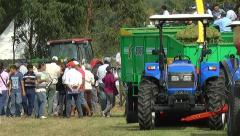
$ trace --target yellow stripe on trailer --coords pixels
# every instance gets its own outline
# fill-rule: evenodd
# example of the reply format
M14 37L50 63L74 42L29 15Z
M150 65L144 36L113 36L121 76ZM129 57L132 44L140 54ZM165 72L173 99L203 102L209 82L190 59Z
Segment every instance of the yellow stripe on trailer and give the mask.
M132 36L132 33L123 28L121 28L120 31L120 35L123 36Z

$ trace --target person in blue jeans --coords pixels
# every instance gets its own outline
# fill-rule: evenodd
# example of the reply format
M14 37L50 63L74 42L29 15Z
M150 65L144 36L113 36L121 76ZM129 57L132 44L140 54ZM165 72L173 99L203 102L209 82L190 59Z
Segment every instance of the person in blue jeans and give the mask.
M24 79L24 85L26 93L26 95L27 96L23 97L23 103L22 101L24 112L27 116L31 116L32 114L32 113L34 106L35 97L36 81L36 76L33 71L33 65L29 64L27 67L28 71L25 75L24 73L23 81Z
M78 113L78 116L80 117L84 116L83 115L82 109L81 102L80 96L81 98L80 92L80 88L83 82L82 81L82 74L78 71L75 68L75 64L73 62L69 62L67 65L69 68L69 70L65 72L62 78L63 82L67 87L67 91L66 100L67 100L66 105L66 114L67 118L70 118L71 114L72 99L73 101L73 98L76 105Z
M39 64L38 69L38 71L36 75L37 83L36 88L35 101L34 105L35 117L37 118L44 119L48 117L45 117L45 111L47 98L46 95L46 88L49 82L50 82L50 78L49 74L45 72L46 68L46 66L43 62L42 64Z
M0 116L5 115L6 111L5 108L6 110L6 105L8 94L8 85L9 75L8 73L4 71L4 66L2 62L0 62Z
M10 97L10 105L9 103L10 109L10 116L14 116L19 117L21 116L22 102L22 96L24 96L26 95L24 86L23 75L17 70L17 66L16 65L12 65L11 67L10 65L10 93L9 91Z

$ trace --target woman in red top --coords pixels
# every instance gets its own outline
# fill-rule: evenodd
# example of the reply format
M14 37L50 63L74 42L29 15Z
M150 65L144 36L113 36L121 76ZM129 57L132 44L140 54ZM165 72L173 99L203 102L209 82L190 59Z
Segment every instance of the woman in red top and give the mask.
M106 94L107 98L107 105L104 111L102 111L102 115L105 117L107 114L107 117L110 117L110 112L113 107L115 98L115 96L117 93L117 89L115 83L118 80L113 76L115 75L111 72L111 68L109 65L106 69L107 72L105 77L102 80L104 84L104 90Z

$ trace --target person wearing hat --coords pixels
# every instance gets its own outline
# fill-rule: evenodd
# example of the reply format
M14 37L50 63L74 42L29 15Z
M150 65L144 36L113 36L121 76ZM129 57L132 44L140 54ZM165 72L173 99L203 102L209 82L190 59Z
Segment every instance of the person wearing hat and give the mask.
M48 111L48 115L52 116L53 115L57 115L58 113L57 107L58 105L58 91L56 89L56 85L58 81L58 77L60 76L60 72L61 70L60 66L57 65L58 59L58 57L54 56L52 58L52 62L50 64L46 64L46 72L49 74L52 81L50 86L49 87L47 91L47 97Z
M110 65L110 59L109 57L105 57L104 60L104 64L100 66L99 67L97 71L97 73L98 81L97 81L99 85L99 93L98 91L99 95L99 100L100 102L102 112L106 107L107 102L106 99L106 95L104 91L104 84L102 80L105 76L107 71L106 72L106 68Z
M66 115L68 118L71 116L71 112L72 100L73 98L76 105L78 113L78 116L81 117L83 116L80 98L80 88L82 84L82 74L78 71L76 70L75 66L76 66L74 62L72 61L67 64L67 65L69 69L64 74L62 78L63 82L66 86L67 93L66 96Z

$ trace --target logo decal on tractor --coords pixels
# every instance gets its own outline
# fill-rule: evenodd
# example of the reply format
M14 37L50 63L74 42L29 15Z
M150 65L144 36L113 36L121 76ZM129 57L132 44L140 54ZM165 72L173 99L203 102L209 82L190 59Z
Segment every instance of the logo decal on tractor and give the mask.
M142 46L136 46L135 49L135 54L138 56L142 56L144 52L144 47Z

